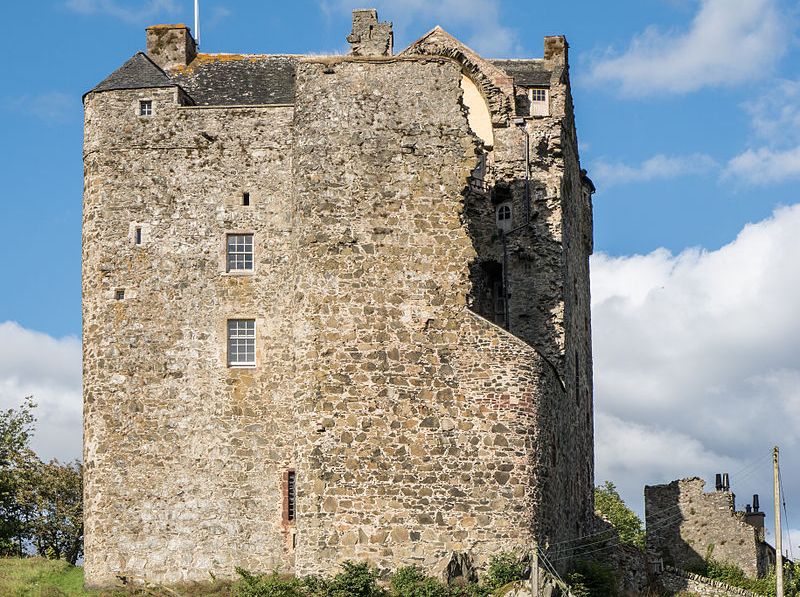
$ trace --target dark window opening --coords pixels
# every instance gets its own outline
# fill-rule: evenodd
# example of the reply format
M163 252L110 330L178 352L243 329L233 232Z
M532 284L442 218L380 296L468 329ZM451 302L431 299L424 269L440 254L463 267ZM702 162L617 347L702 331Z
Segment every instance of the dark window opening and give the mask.
M115 291L115 300L123 300L125 296L125 292L124 289L119 289Z
M142 228L140 227L136 227L135 232L135 244L140 245L142 244Z
M242 205L245 206L249 206L250 204L250 193L248 192L244 192L242 198Z
M139 116L152 116L153 112L153 104L152 100L142 100L139 104Z
M290 522L294 522L296 515L296 476L295 471L288 471L287 475L286 490L286 520Z

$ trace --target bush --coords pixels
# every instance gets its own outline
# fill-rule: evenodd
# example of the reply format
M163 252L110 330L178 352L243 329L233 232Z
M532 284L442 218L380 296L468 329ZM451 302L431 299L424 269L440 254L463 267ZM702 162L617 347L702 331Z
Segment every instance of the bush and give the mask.
M341 564L342 571L328 582L323 582L326 597L382 597L386 596L386 591L377 584L378 573L365 562L357 563L346 561Z
M449 597L451 594L449 587L440 582L436 579L425 575L420 569L415 566L399 568L390 581L393 594L397 597Z
M595 508L614 528L618 533L620 542L643 550L645 546L645 530L641 520L624 502L612 482L606 481L603 486L596 487L594 491L595 503Z
M517 555L511 552L503 552L499 554L491 556L486 574L481 584L488 592L501 587L511 582L523 579L526 575L527 563L524 559L520 559Z
M572 591L576 597L607 597L617 595L616 577L611 569L601 564L587 561L577 561L574 565L573 569L567 577L567 583L572 587Z
M235 593L236 597L303 597L308 595L303 581L289 576L281 576L276 570L268 575L254 575L238 566L235 571L241 576L241 581L236 584Z

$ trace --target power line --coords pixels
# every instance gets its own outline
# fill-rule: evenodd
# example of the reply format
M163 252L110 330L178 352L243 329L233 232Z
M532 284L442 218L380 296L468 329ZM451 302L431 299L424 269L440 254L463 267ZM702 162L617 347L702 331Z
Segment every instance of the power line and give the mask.
M778 474L781 497L784 513L785 524L786 526L787 538L789 545L789 553L790 559L794 559L793 557L792 544L788 519L788 514L786 509L786 505L785 492L782 481L782 476L781 472L780 465L778 465Z

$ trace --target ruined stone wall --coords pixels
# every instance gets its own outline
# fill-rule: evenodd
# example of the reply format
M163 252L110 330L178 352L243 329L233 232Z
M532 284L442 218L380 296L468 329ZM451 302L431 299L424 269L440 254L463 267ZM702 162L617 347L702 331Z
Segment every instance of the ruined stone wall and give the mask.
M460 68L449 59L371 63L304 64L298 69L294 167L298 200L298 258L307 264L296 289L307 320L297 342L311 351L303 395L311 419L322 420L326 432L310 436L301 450L300 508L308 514L298 520L297 570L303 573L333 568L338 559L368 557L386 569L413 562L441 571L452 551L470 551L480 565L493 552L529 545L533 524L551 536L562 523L563 511L541 507L555 497L544 488L553 476L542 438L553 431L540 420L564 394L553 368L530 347L464 308L469 288L469 267L477 252L462 213L466 179L476 162L475 144L460 103ZM388 83L424 79L426 92L411 84Z
M187 579L207 580L209 571L231 573L234 565L262 569L287 566L286 533L281 524L281 473L292 461L294 420L291 335L293 274L291 268L291 108L203 109L179 107L175 89L92 93L86 100L83 293L86 582L91 586L113 584L117 575L170 582ZM257 324L258 368L240 369L226 367L226 318L253 317ZM252 275L225 274L225 232L254 232L256 268ZM154 115L146 119L136 115L139 99L153 99ZM142 228L142 245L135 245L135 227ZM242 192L250 192L251 206L242 206ZM115 300L115 291L124 289L124 300Z
M658 575L658 581L668 595L682 595L689 594L704 597L757 597L756 593L740 588L731 586L725 583L706 578L686 571L669 567Z
M733 494L727 491L703 492L705 482L698 478L689 478L663 485L645 486L645 508L648 548L659 552L667 564L687 570L697 569L709 552L714 559L738 565L749 577L756 577L759 572L757 530L743 521L733 508Z

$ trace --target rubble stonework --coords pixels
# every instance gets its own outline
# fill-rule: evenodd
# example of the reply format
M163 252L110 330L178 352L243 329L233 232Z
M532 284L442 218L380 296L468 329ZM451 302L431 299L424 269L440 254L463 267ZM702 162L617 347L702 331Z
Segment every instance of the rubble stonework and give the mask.
M308 574L331 572L343 560L367 559L384 571L413 563L442 574L455 553L465 553L479 568L495 553L572 539L591 531L593 508L592 388L588 264L592 232L589 182L580 174L566 60L547 71L550 116L533 118L521 113L519 126L494 114L493 145L484 146L470 128L462 95L467 49L451 37L442 51L396 56L279 57L199 54L164 71L140 53L85 97L83 268L84 361L85 571L88 586L112 585L121 576L136 581L173 582L233 575L234 566ZM226 320L256 320L256 367L227 367ZM228 233L253 233L255 268L248 274L226 273L225 240ZM504 236L497 228L494 209L501 198L513 206L513 232ZM296 517L286 518L287 472L297 475ZM498 279L508 303L508 330L496 317ZM506 82L505 108L526 88ZM141 100L152 101L153 115L139 115ZM476 182L474 170L485 159L486 173Z
M700 569L707 557L737 565L751 578L765 575L774 563L774 550L763 541L763 521L760 529L746 522L746 513L735 511L735 496L727 487L708 493L704 492L705 480L695 477L671 482L672 483L645 487L645 512L647 532L647 548L661 555L666 564L690 571Z

